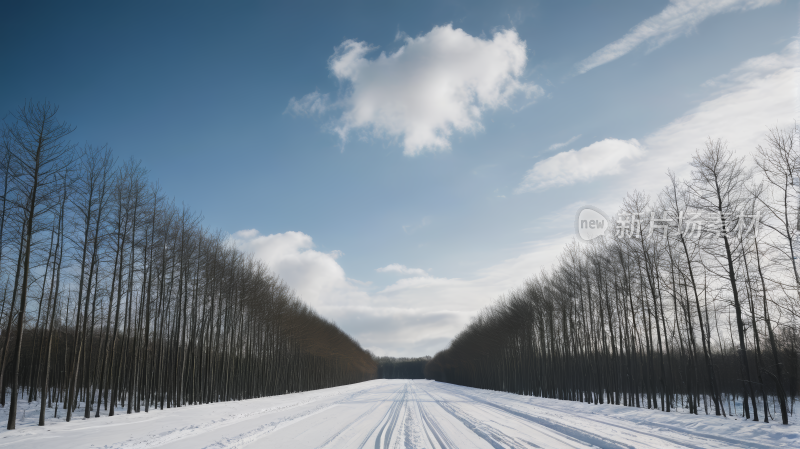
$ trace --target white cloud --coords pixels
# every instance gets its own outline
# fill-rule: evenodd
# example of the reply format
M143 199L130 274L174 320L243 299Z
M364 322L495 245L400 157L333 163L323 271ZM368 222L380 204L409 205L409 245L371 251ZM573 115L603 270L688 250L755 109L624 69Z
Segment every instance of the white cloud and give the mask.
M756 146L762 143L767 128L792 126L799 115L798 81L800 77L798 42L794 41L781 52L747 60L729 73L705 84L716 89L712 97L672 122L643 139L644 156L630 166L630 176L617 182L627 185L627 189L634 188L655 192L667 183L666 171L669 167L680 176L688 175L692 155L697 148L701 148L709 137L725 139L730 148L742 156L752 154Z
M230 237L239 249L253 254L268 265L271 270L277 274L306 302L315 307L332 303L340 304L343 299L359 299L354 294L359 290L346 279L344 270L335 259L341 256L340 250L326 253L315 250L311 236L301 232L291 231L263 236L255 229L238 231Z
M519 249L519 255L457 278L431 277L433 276L404 278L399 280L380 291L379 295L387 299L387 304L403 304L413 308L426 309L435 304L437 310L447 310L474 313L511 289L519 287L525 279L540 272L544 268L549 268L566 244L573 239L573 222L569 219L565 228L548 230L551 236L538 241L525 244Z
M409 268L404 265L394 263L380 268L376 269L377 272L385 273L392 272L408 275L423 276L428 276L428 274L425 270L418 268Z
M427 276L418 276L414 277L401 279L389 286L383 289L380 293L391 293L403 291L426 289L436 288L444 286L449 287L460 287L465 282L457 278L439 278Z
M726 74L714 78L703 83L703 87L714 88L719 89L720 92L729 92L738 90L743 86L756 81L761 78L771 76L787 69L791 70L797 67L797 58L800 57L800 41L794 39L779 53L775 53L759 57L755 57L747 60Z
M445 347L477 311L510 289L519 286L523 280L551 263L571 237L567 234L552 240L526 245L519 256L478 271L463 278L437 278L420 269L391 264L378 271L412 275L375 292L370 290L370 284L347 278L337 259L339 252L326 253L315 250L312 238L301 232L288 232L263 236L256 229L237 231L230 238L242 250L254 253L256 257L263 261L306 301L324 316L335 322L364 346L379 355L410 356L432 355Z
M590 180L600 176L616 174L622 172L622 163L626 160L641 156L641 144L635 139L626 140L612 139L605 139L578 150L565 151L538 162L529 170L521 183L514 192L519 193L543 189L550 187L567 185Z
M537 221L535 232L539 239L520 248L519 255L479 270L454 277L436 277L399 264L388 265L379 270L409 275L384 286L377 287L347 278L338 260L339 251L323 252L315 250L311 237L301 232L289 232L264 236L253 230L236 232L232 237L241 248L253 251L325 316L332 319L364 346L380 355L410 356L431 355L446 346L476 312L499 296L520 285L528 277L551 265L571 240L574 211L579 204L592 203L611 213L626 192L635 188L655 193L666 183L665 171L669 167L685 173L692 152L710 136L726 138L733 149L749 153L761 140L767 127L789 125L798 115L798 45L794 42L782 52L746 61L738 68L708 84L715 90L709 93L709 99L666 126L638 141L607 139L576 151L560 153L551 158L580 156L573 160L578 172L591 158L637 153L637 158L617 157L617 166L610 164L611 170L628 168L625 176L611 177L612 182L602 188L582 191L582 198L565 199L568 204L551 213L543 212ZM542 182L574 182L597 175L571 175L567 159L549 165L553 170L541 169L541 178L533 178L531 189Z
M721 138L729 142L729 147L743 155L750 154L761 141L768 127L792 125L800 114L800 96L797 91L800 78L800 43L795 39L780 52L747 60L728 73L705 82L704 86L713 89L708 99L669 124L642 139L641 145L636 139L627 140L607 139L594 143L580 150L563 152L538 162L528 172L516 190L519 193L590 180L600 176L625 172L626 176L615 179L615 187L599 190L602 194L611 196L619 200L628 190L635 189L656 193L667 183L666 171L669 167L679 175L687 175L694 150L702 147L708 138Z
M433 355L447 345L454 335L458 333L469 320L471 313L445 310L430 310L395 307L388 306L379 308L373 307L327 307L319 311L357 339L363 345L379 355L408 356L418 356Z
M556 143L552 145L548 148L548 151L553 151L564 147L574 142L581 137L581 134L574 136L565 142L560 143Z
M428 275L400 279L373 295L373 307L368 309L344 309L337 312L342 318L335 320L346 329L352 329L353 334L364 344L380 354L415 355L431 355L447 346L452 338L467 325L470 319L481 309L512 289L519 287L523 281L551 265L567 243L572 240L572 221L560 235L522 246L519 255L457 278L432 277ZM352 317L359 317L363 322L355 324Z
M402 140L405 155L414 156L423 152L449 149L452 132L474 133L483 129L481 121L484 112L508 105L513 98L521 94L530 99L543 94L541 87L521 80L527 61L526 44L513 29L498 31L489 39L471 36L462 30L446 25L434 27L429 33L415 38L399 35L405 42L398 50L388 55L383 51L376 59L367 59L367 54L376 48L364 42L347 40L337 47L329 62L330 71L345 87L343 96L334 104L343 111L332 125L343 141L354 131L377 137ZM325 109L318 105L320 98L312 93L300 100L291 99L288 109L309 112Z
M681 35L691 33L699 23L712 16L723 13L756 9L771 4L779 3L781 0L671 0L668 6L658 14L647 19L637 25L619 40L605 46L577 64L578 70L581 74L623 56L641 44L647 42L649 46L648 52L654 50Z

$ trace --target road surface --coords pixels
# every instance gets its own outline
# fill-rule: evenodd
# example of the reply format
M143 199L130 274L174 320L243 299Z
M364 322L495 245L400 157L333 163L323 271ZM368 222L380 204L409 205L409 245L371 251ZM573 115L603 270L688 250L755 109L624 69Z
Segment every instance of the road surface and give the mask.
M669 413L609 405L599 406L486 391L423 380L377 380L353 385L259 399L159 410L144 413L49 423L47 427L38 427L26 411L26 421L15 430L0 432L0 447L29 448L187 448L437 448L467 449L472 448L646 448L691 447L695 448L736 447L800 447L799 426L743 422L730 418Z

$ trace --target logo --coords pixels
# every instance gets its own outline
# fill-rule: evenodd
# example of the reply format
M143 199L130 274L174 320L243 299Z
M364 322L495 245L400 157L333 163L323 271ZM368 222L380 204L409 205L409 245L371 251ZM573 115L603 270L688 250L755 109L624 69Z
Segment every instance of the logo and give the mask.
M575 228L576 234L580 239L587 242L602 236L612 227L612 221L607 215L598 208L588 205L578 209L575 220Z

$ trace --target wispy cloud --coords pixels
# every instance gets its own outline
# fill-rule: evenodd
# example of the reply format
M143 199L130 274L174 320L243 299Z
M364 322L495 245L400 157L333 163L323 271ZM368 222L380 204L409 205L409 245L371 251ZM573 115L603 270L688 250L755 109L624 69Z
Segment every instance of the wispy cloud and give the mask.
M410 268L400 264L395 263L376 269L377 272L386 273L392 272L401 274L405 275L422 276L428 276L428 274L425 270L418 268Z
M472 314L471 312L444 310L431 310L416 308L390 307L324 307L320 312L354 337L363 345L379 355L408 356L431 356L448 345L453 336L467 323Z
M329 94L322 94L317 91L315 91L300 98L299 100L294 97L291 98L287 107L284 113L292 113L296 115L312 115L325 113L330 107Z
M550 187L568 185L589 180L601 176L616 174L622 172L622 163L626 160L641 156L641 144L635 139L626 140L612 139L606 139L577 150L565 151L538 162L529 170L521 183L514 192L519 193L544 189Z
M667 167L680 174L685 174L693 152L709 137L726 139L733 149L748 153L759 144L766 127L791 125L799 110L797 100L799 93L796 80L800 78L800 42L793 40L780 52L746 60L728 73L707 81L704 86L713 90L709 99L662 128L643 138L641 142L635 140L604 139L579 150L565 151L538 162L528 171L515 192L520 193L592 180L602 176L624 173L629 175L616 181L620 190L606 188L605 193L622 194L632 187L655 193L666 181L665 174Z
M798 65L798 58L800 58L800 41L795 39L786 46L782 52L749 59L727 73L709 80L703 83L703 87L717 89L721 92L729 92L738 90L742 86L752 82L772 75L786 69L795 69Z
M710 98L685 114L639 141L634 140L605 139L581 149L563 152L538 162L526 174L515 193L520 193L592 180L600 176L625 173L600 192L618 198L632 187L655 194L667 181L665 174L667 167L682 176L687 174L693 152L709 137L726 139L731 148L744 154L750 153L762 140L766 127L779 126L790 126L800 110L797 103L800 93L796 80L800 78L800 43L795 39L780 52L746 60L736 68L703 84L712 90Z
M577 64L578 72L582 74L592 69L616 59L628 53L641 44L646 42L649 46L648 52L656 49L668 42L682 35L690 33L699 23L712 16L723 13L756 9L767 5L779 3L781 0L672 0L668 6L658 14L645 20L634 27L620 39L605 46Z
M410 235L421 229L426 227L431 224L431 219L428 217L423 217L418 224L404 225L402 226L403 232Z
M287 109L297 114L310 114L335 108L342 113L330 123L343 142L353 133L401 141L405 155L414 156L426 151L448 150L453 132L473 133L483 129L482 116L485 112L509 105L512 99L522 96L531 100L543 94L542 87L522 80L527 61L526 44L513 29L498 31L489 39L472 36L460 29L446 25L435 27L427 34L415 38L397 34L405 43L396 51L388 55L382 51L376 59L368 59L366 55L377 48L365 42L347 40L337 47L329 60L329 70L345 87L342 97L333 103L316 91L299 99L292 98Z
M655 193L667 182L666 169L670 168L680 176L688 175L692 155L709 137L727 140L730 148L743 156L752 153L757 145L762 144L766 129L774 126L783 127L792 126L800 112L800 89L797 84L800 77L800 47L795 39L780 52L749 59L725 75L704 84L713 89L713 96L682 116L642 139L645 150L644 156L631 164L628 177L621 177L617 182Z
M552 145L548 148L548 151L553 151L564 147L574 142L581 137L581 134L574 136L567 140L567 141L560 143L556 143Z

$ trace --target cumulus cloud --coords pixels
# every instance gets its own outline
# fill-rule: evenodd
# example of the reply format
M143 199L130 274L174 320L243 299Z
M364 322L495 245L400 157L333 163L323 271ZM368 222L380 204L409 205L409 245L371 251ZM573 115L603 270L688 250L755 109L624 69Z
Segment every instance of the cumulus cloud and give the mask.
M305 301L314 306L323 305L352 294L357 290L347 280L344 270L336 260L341 254L338 250L327 253L315 250L312 237L302 232L292 231L267 235L262 235L255 229L237 231L231 237L236 246L242 250L253 254L268 265L271 270L277 274Z
M581 134L574 136L566 141L560 143L556 143L552 145L548 148L548 151L554 151L556 150L564 147L571 144L581 137Z
M368 53L378 48L363 42L348 39L337 47L329 60L329 70L345 87L343 95L334 105L342 111L331 125L343 142L354 132L401 141L405 155L414 156L423 152L449 149L453 132L473 133L482 130L483 112L507 106L513 98L520 96L532 99L543 94L542 88L522 80L527 61L526 44L513 29L498 31L489 39L471 36L462 30L446 25L434 27L429 33L417 37L399 36L405 42L398 50L390 54L382 52L374 59L367 58ZM330 105L315 92L297 100L290 100L289 109L298 113L311 113L328 109Z
M418 268L409 268L404 265L394 263L380 268L376 269L377 272L386 273L393 272L405 275L424 276L428 276L428 274L425 270Z
M380 355L407 356L431 355L447 346L451 338L457 334L475 313L489 302L519 284L524 279L550 263L568 240L569 236L528 245L522 249L519 256L470 274L463 278L447 278L433 277L423 270L398 264L391 264L378 270L412 276L400 279L379 291L374 291L369 284L346 278L344 270L338 262L341 253L334 251L328 253L315 250L311 236L301 232L289 232L264 235L253 229L235 232L231 237L236 246L262 260L306 301L323 316L333 321L368 349Z
M588 162L582 158L617 158L617 167L612 162L610 171L625 169L626 177L618 176L602 188L582 191L579 198L551 213L544 212L538 223L539 239L521 247L517 256L456 277L439 277L398 264L387 265L378 271L405 275L385 286L377 287L348 278L339 262L342 254L337 251L323 252L316 249L311 237L301 232L262 235L256 230L239 231L231 237L240 248L254 252L324 316L333 320L365 347L380 355L408 356L431 355L443 348L477 311L494 299L520 285L524 279L551 265L571 240L575 208L588 202L611 212L624 194L634 188L656 194L666 183L665 170L669 167L685 173L692 152L710 136L726 138L734 150L749 152L762 140L766 127L791 125L798 114L798 44L794 42L782 52L748 60L729 73L706 84L711 90L708 99L675 120L640 140L606 139L583 148L554 155L534 179L521 183L520 188L533 188L542 183L576 182L598 176L590 172L581 176L569 174L572 162L579 173ZM619 157L635 153L635 157Z
M582 61L577 66L579 73L583 74L594 68L614 60L628 53L641 44L646 42L649 46L648 52L656 49L681 35L690 33L696 26L709 17L723 13L756 9L771 4L779 3L781 0L671 0L668 6L658 14L647 19L637 25L620 39L605 46Z
M518 193L544 189L550 187L567 185L590 180L600 176L616 174L622 172L622 163L626 160L635 158L641 155L641 144L635 139L626 140L612 139L605 139L578 150L565 151L538 162L530 169L516 191Z

